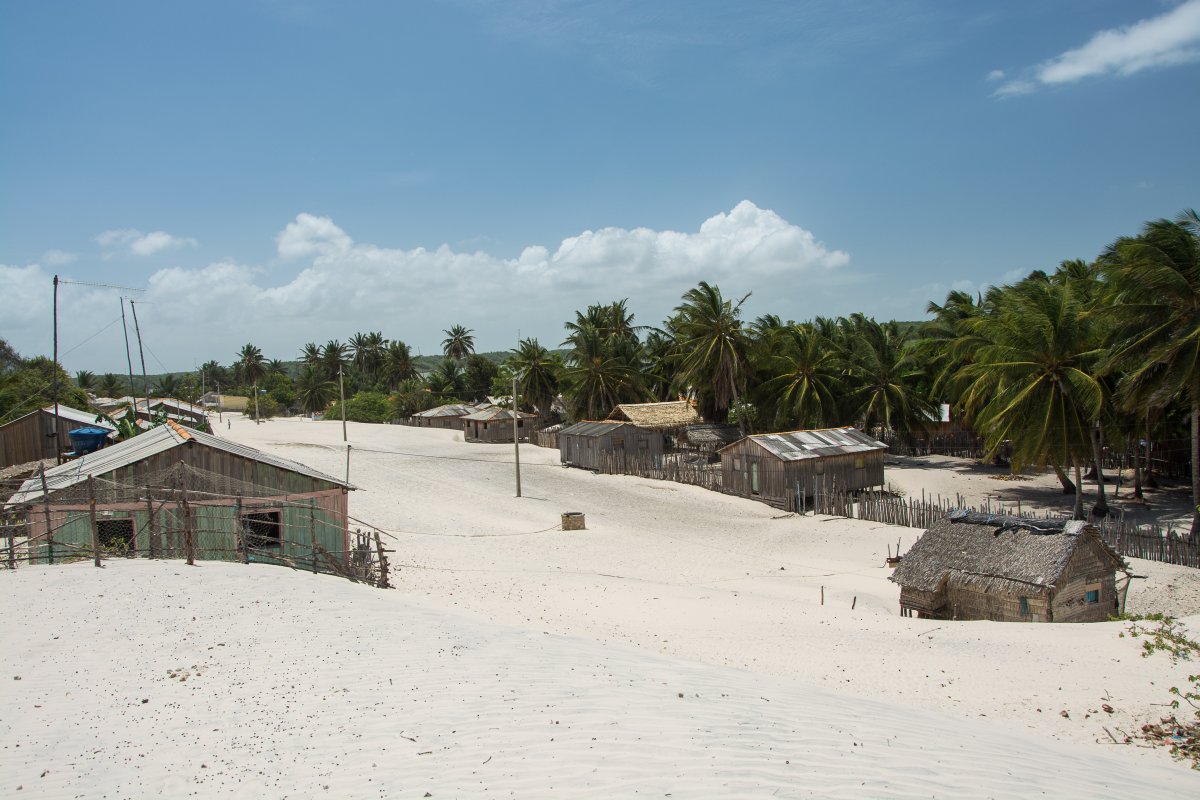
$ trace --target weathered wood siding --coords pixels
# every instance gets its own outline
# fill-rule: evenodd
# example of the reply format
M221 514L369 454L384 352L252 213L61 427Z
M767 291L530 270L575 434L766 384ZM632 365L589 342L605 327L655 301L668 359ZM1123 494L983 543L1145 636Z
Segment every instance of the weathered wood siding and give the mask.
M467 441L490 443L513 443L513 419L481 420L462 420L458 421ZM520 441L524 442L529 441L532 428L533 419L517 419L517 434Z
M604 433L589 436L560 432L558 438L561 463L572 466L604 472L621 472L626 460L648 461L660 466L664 448L663 434L638 428L628 423Z
M808 497L827 487L852 491L884 484L884 450L862 453L828 456L790 461L783 460L749 437L721 451L722 472L724 485L729 493L789 504L801 493Z
M461 416L423 417L414 417L410 417L411 425L418 427L422 427L442 429L461 430L463 425Z
M0 426L0 468L47 458L55 458L58 451L67 452L72 448L68 432L87 424L58 417L56 427L54 413L39 410Z
M1045 591L1031 585L1027 593L990 590L980 586L950 585L945 592L946 604L936 616L944 619L1043 622L1053 621L1048 613L1050 598Z
M1088 538L1073 553L1056 589L1052 605L1053 620L1059 622L1090 622L1106 620L1110 614L1117 613L1117 599L1115 585L1115 569L1111 559L1094 541ZM1089 603L1086 596L1089 591L1097 592L1096 602Z

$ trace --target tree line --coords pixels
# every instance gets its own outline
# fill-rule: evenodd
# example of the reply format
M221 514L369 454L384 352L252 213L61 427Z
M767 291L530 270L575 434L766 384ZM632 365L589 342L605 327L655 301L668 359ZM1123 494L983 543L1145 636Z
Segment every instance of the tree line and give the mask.
M564 337L552 350L533 337L523 339L499 364L475 353L473 331L459 324L444 330L443 359L425 372L416 369L410 347L379 332L357 333L346 342L304 343L295 370L247 343L227 367L213 361L158 393L182 395L202 385L257 396L264 416L283 408L338 414L340 378L349 419L388 422L443 403L509 395L515 378L519 404L544 422L603 418L615 404L689 398L708 421L735 423L748 433L852 425L903 442L921 437L935 420L941 403L980 437L988 453L1007 452L1014 468L1050 466L1075 498L1075 514L1083 517L1082 470L1097 472L1095 514L1107 512L1102 460L1106 446L1132 454L1136 496L1142 492L1146 443L1166 437L1190 435L1193 492L1200 505L1200 220L1191 209L1173 218L1146 222L1138 234L1119 237L1093 261L1073 260L978 294L951 291L941 303L929 302L927 322L881 322L862 314L794 322L769 313L749 320L742 310L749 295L727 298L718 286L702 281L684 293L670 316L657 326L639 324L625 299L590 305L564 324ZM118 376L80 373L66 386L106 393L118 387ZM0 375L0 404L16 371L9 364Z

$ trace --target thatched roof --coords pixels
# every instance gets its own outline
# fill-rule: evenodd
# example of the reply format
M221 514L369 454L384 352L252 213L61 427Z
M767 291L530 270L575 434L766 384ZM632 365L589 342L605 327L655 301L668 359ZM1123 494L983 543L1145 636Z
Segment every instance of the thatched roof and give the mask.
M693 406L687 401L664 402L633 404L618 404L609 415L606 421L621 421L628 422L640 428L657 429L677 428L702 422L702 418Z
M935 593L947 582L980 586L988 590L1012 593L1046 592L1054 588L1076 549L1090 542L1100 548L1112 561L1114 570L1128 570L1128 565L1104 543L1096 528L1080 521L1038 520L955 512L926 531L903 558L890 579L903 587Z
M702 423L687 426L684 433L687 442L694 447L704 447L717 449L739 441L742 437L741 431L737 425L727 425L715 423Z

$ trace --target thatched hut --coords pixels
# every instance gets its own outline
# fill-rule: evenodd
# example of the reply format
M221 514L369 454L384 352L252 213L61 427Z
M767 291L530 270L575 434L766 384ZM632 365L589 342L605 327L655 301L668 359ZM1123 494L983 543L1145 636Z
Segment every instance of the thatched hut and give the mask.
M5 510L27 517L30 534L30 557L38 561L51 561L91 550L93 527L104 551L180 557L188 550L198 559L259 561L291 564L339 571L350 562L347 491L355 487L310 467L168 421L138 436L47 470L25 481L5 505Z
M737 442L743 438L741 429L736 425L713 423L699 423L686 426L677 440L678 446L682 449L708 454L715 454L723 448Z
M606 421L627 422L639 428L664 432L681 432L686 426L701 423L703 419L688 400L631 404L618 404L608 416Z
M47 459L56 459L62 453L71 449L69 432L82 426L92 426L105 429L115 434L117 428L94 412L84 411L59 404L57 419L53 405L33 411L0 426L0 468Z
M516 419L516 435L518 441L528 441L537 415L495 406L489 406L461 417L461 424L467 441L500 443L505 442L512 443L514 439L514 415Z
M661 467L663 452L663 436L658 432L640 428L628 422L608 421L582 421L564 428L558 434L561 464L608 473L623 473L629 466L652 467Z
M723 484L727 492L759 499L791 509L797 507L799 495L809 496L826 487L844 490L856 490L884 484L884 456L888 446L851 427L753 435L720 449Z
M901 586L901 615L947 619L1042 622L1099 622L1120 611L1124 601L1116 586L1115 572L1130 572L1127 563L1103 541L1096 528L1081 521L1027 519L957 511L925 532L900 562L890 579Z
M462 418L474 412L474 408L465 404L445 404L413 414L410 418L410 424L414 426L458 430L462 429Z

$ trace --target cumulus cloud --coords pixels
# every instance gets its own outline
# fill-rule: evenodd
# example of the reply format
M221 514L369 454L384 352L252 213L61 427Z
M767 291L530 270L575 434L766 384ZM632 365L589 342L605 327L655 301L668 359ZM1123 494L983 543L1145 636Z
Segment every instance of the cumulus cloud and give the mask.
M77 254L70 252L54 249L45 252L42 257L42 262L49 266L62 266L73 262L79 258Z
M197 240L189 237L177 237L163 231L144 233L136 229L115 229L99 233L94 240L104 248L112 250L126 250L134 255L149 256L163 251L198 246Z
M718 285L731 297L754 289L765 310L800 318L827 311L812 304L815 291L846 281L850 255L822 243L813 233L745 200L728 211L712 215L692 231L612 228L585 231L551 246L531 243L514 258L450 247L401 249L356 241L329 217L300 213L274 237L280 262L266 268L229 260L194 269L175 267L155 271L139 304L142 331L159 357L181 369L213 357L227 362L246 341L254 341L269 357L294 358L303 342L347 337L358 330L381 330L427 353L438 352L442 329L460 323L475 329L481 349L503 349L514 345L518 331L555 347L561 339L564 321L589 304L626 298L639 320L655 325L669 315L682 293L702 279ZM129 248L146 236L135 231L110 231L104 246ZM114 338L109 366L80 364L94 371L119 367L123 344ZM80 328L65 337L85 339L90 332ZM84 326L84 321L71 319L64 324Z
M1005 83L996 90L995 94L1002 97L1029 93L1039 88L1073 83L1088 78L1107 75L1129 76L1147 69L1169 67L1200 60L1200 0L1187 1L1158 16L1147 18L1130 25L1098 32L1083 46L1069 50L1033 68L1028 76Z

